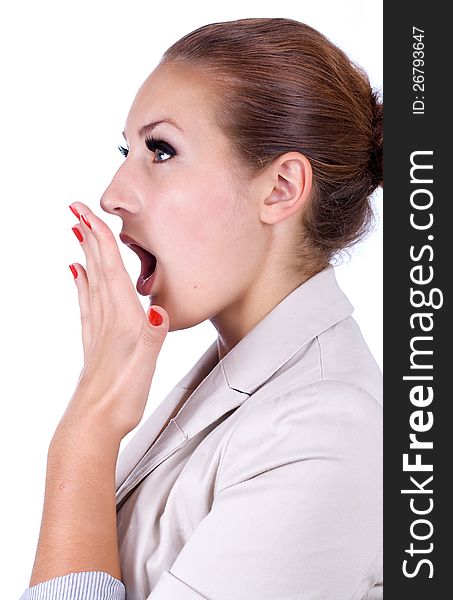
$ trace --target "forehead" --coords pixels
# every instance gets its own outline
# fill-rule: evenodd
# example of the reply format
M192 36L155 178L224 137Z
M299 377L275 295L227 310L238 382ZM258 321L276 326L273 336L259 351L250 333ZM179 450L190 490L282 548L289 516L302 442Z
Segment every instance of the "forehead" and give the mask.
M162 64L157 67L147 78L138 90L131 107L125 125L125 130L128 140L131 135L135 135L138 129L148 122L169 118L175 121L187 135L197 132L210 130L216 125L213 117L214 101L212 90L208 78L200 72L181 65L169 64Z

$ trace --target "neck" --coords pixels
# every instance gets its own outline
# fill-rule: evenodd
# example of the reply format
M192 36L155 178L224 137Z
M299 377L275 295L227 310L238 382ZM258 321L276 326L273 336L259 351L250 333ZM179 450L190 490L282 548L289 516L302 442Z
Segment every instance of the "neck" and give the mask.
M251 288L234 302L226 307L211 320L218 333L217 341L219 360L223 359L234 346L254 328L256 324L260 321L288 295L303 283L311 276L304 276L300 276L287 279L277 287L275 283L269 282L265 285Z

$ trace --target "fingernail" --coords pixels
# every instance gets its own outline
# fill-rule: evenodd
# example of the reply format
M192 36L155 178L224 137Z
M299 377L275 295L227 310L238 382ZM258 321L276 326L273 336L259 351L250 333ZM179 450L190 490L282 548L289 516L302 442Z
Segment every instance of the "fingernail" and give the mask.
M70 209L77 218L80 219L80 215L76 208L74 208L74 207L70 205L69 207Z
M69 264L69 267L74 277L74 279L78 277L78 273L76 269L73 265L72 263L70 266Z
M75 225L72 229L74 233L79 241L79 242L83 242L83 237L81 233L77 228Z
M150 308L148 312L148 319L151 325L156 326L160 326L163 321L163 319L159 312L158 312L152 308Z
M84 215L81 215L81 218L86 225L91 231L92 229L92 228L90 224Z

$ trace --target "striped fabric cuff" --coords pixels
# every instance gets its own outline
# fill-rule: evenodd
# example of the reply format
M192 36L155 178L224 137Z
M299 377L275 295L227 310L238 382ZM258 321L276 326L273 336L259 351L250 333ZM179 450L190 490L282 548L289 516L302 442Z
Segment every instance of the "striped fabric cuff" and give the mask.
M82 572L72 573L49 580L33 586L27 589L19 600L126 600L126 591L123 583L106 572L96 571L88 571Z

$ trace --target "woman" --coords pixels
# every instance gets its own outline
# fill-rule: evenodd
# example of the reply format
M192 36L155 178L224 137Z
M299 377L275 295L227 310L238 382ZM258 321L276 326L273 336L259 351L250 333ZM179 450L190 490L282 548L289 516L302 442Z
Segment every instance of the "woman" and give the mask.
M175 43L139 89L125 123L125 160L102 197L100 207L124 221L120 239L139 255L143 267L136 289L151 300L145 315L109 227L82 202L70 205L79 222L73 229L86 255L86 266L70 265L78 288L85 362L76 389L49 446L43 518L30 586L21 598L110 599L204 599L374 599L382 597L382 486L381 373L351 315L353 308L337 284L331 258L366 234L372 215L369 197L382 181L382 106L365 73L315 29L290 19L246 19L203 26ZM118 459L119 443L142 419L158 356L167 332L191 327L209 318L218 331L217 340L146 421Z

